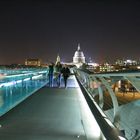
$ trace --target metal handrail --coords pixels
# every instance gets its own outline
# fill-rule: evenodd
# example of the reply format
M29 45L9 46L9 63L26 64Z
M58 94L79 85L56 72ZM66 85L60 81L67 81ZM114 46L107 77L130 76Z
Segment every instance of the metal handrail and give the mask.
M111 121L110 121L99 107L95 101L94 101L92 97L88 91L84 85L83 87L83 84L78 77L78 74L77 76L76 71L74 71L76 76L76 78L82 90L84 96L89 106L91 111L95 118L98 124L99 125L102 132L106 138L108 140L119 140L123 139L127 140L126 139L119 129L113 125Z

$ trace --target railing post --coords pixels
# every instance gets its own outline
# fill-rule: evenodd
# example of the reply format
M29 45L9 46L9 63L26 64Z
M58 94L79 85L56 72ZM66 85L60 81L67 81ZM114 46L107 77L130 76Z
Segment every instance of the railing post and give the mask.
M104 104L103 93L101 86L100 84L99 86L99 83L96 78L97 77L92 77L95 82L96 82L99 94L99 106L103 109Z
M113 91L111 87L107 81L102 77L99 77L99 78L108 90L111 97L113 103L114 113L114 121L113 122L116 127L119 128L120 122L120 113L117 99L114 92Z

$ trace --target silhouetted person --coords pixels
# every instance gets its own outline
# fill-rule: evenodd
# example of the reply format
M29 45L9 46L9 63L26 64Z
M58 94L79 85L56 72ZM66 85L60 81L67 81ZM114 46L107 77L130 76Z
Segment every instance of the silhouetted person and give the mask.
M48 75L49 79L49 86L52 87L53 87L53 75L54 69L54 65L55 64L51 63L50 62Z
M67 80L70 74L70 71L67 65L65 64L61 71L62 75L63 75L65 88L67 88Z
M58 87L60 87L61 83L61 74L62 66L60 62L58 62L55 67L56 78Z

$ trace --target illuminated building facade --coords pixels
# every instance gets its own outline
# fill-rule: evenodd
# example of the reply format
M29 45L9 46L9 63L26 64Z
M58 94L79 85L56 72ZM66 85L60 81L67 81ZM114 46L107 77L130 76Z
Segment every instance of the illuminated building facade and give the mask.
M139 64L138 61L129 59L125 60L122 60L118 59L115 63L115 64L120 66L124 66L129 65L127 66L138 65Z
M105 63L101 65L99 65L99 72L110 72L116 70L113 68L115 67L110 64L106 63Z
M84 54L81 50L80 48L80 44L78 44L78 46L77 50L74 55L73 58L73 64L74 64L79 67L80 66L84 63L85 63L85 58Z
M41 66L41 60L39 59L26 59L25 61L25 65L30 66Z

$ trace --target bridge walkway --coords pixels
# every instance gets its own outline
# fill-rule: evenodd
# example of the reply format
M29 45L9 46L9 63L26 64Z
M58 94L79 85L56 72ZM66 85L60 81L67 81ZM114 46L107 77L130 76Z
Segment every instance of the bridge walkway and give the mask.
M95 140L99 140L101 132L100 131L98 135L98 131L94 117L91 119L90 115L87 112L87 108L85 111L85 105L83 105L83 100L81 95L81 91L75 80L74 76L69 79L68 84L68 89L62 88L53 87L51 88L46 86L40 89L40 90L33 94L21 103L5 114L0 118L0 123L2 126L0 129L0 139L3 140L58 140L89 140L93 139ZM91 127L94 126L94 128Z

